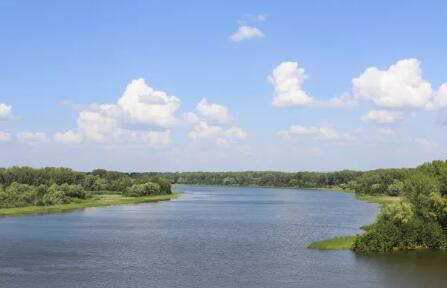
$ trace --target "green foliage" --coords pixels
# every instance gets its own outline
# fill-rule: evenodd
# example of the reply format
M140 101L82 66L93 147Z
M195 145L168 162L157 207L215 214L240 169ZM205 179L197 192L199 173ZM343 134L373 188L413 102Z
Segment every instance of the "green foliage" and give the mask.
M251 186L278 187L291 187L312 188L337 187L348 190L353 189L354 180L358 178L363 172L347 170L326 173L314 172L301 172L291 173L270 171L260 172L255 171L237 172L204 172L152 173L134 173L130 175L133 177L159 177L168 179L171 183L201 185L228 185Z
M357 236L354 244L354 249L358 251L375 252L380 252L398 249L415 249L419 248L440 249L447 249L447 199L444 190L446 185L445 180L447 176L447 161L435 161L420 166L406 176L402 184L395 182L388 186L388 194L395 194L394 190L401 190L405 197L403 202L393 205L389 205L384 207L376 222L368 227L367 233ZM398 188L397 185L403 186Z
M44 195L42 199L42 203L45 205L52 205L69 203L70 201L69 199L62 190L58 189L58 187L54 187L54 185L52 185L49 189L48 193Z
M309 249L328 250L330 250L351 249L356 238L355 236L340 236L342 237L337 237L321 241L314 242L309 245L308 247Z
M149 182L142 184L135 184L127 188L125 195L128 196L137 197L142 196L155 195L160 194L160 185L155 183Z
M162 178L153 176L149 177L132 177L126 173L98 169L90 173L77 172L66 168L51 168L35 169L27 167L13 167L11 168L0 168L0 208L6 208L65 204L82 200L92 193L112 193L139 196L162 194L171 194L171 185L170 181Z
M396 179L395 178L392 184L388 186L386 193L387 195L392 196L397 196L401 195L404 189L404 186L402 182Z

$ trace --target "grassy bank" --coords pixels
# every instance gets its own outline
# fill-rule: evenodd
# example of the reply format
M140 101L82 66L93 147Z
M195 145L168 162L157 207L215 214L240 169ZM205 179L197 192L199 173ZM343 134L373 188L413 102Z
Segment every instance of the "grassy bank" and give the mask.
M342 237L337 237L321 241L314 242L309 245L307 249L329 250L351 249L352 247L356 236L340 236Z
M362 201L366 201L372 203L376 203L382 205L392 204L401 201L401 197L396 197L380 195L360 195L356 194L355 197L355 199Z
M345 236L337 237L311 243L308 247L308 249L330 250L352 249L356 236L352 235L353 236ZM387 205L399 202L402 199L399 197L395 197L380 195L359 195L355 194L355 199L362 201L366 201L371 203L375 203L379 204L382 208ZM362 229L367 229L368 226L363 226Z
M91 198L67 204L44 206L35 206L11 208L6 208L0 209L0 216L10 216L30 214L39 214L63 212L68 211L92 207L99 207L116 205L133 204L153 202L170 200L177 197L179 193L174 193L172 194L167 194L150 196L136 197L126 197L116 194L109 194L95 195Z

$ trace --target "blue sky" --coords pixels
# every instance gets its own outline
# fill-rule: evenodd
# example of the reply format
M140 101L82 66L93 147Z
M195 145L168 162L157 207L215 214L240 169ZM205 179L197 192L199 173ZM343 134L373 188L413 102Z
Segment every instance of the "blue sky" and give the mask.
M237 170L327 170L414 166L425 161L446 158L447 136L447 83L447 42L445 36L447 4L443 1L287 1L108 1L6 1L0 3L0 166L24 165L37 166L66 166L82 170L101 168L131 171Z

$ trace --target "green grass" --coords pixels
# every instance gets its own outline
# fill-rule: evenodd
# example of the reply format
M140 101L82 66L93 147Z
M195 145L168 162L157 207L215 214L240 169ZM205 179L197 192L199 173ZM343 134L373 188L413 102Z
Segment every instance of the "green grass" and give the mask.
M376 203L382 205L386 205L396 203L402 200L402 198L401 197L397 197L380 195L364 195L356 194L355 197L355 199L362 201L366 201L372 203Z
M308 247L308 249L329 250L337 250L348 249L352 249L356 236L340 236L342 237L337 237L311 243Z
M93 207L98 207L129 204L135 204L170 200L177 197L179 193L175 192L176 193L150 196L136 197L125 197L121 195L113 194L107 194L95 195L91 198L67 204L44 206L35 206L11 208L6 208L0 209L0 216L10 216L30 214L41 214L62 212Z
M351 236L347 236L337 237L320 241L312 242L308 247L308 249L333 250L352 249L356 236L355 235ZM383 209L383 206L391 204L396 203L403 199L400 197L395 197L380 195L360 195L356 194L355 199L362 201L366 201L372 203L378 203ZM361 229L366 231L370 225L366 225L361 227Z

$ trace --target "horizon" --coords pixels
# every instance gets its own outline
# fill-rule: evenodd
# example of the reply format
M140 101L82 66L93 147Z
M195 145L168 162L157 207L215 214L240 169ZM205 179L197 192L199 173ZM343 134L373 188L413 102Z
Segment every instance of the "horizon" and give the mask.
M447 42L443 36L447 21L443 14L447 7L445 2L376 1L372 4L353 1L317 1L310 3L286 1L279 5L271 1L251 1L223 3L192 1L187 3L134 1L125 2L87 1L66 2L50 1L1 1L0 6L0 32L3 36L0 90L0 166L67 167L79 171L90 171L98 168L117 171L198 172L206 171L219 172L264 171L279 172L334 172L344 170L365 171L383 168L411 168L436 159L447 159L447 56Z

